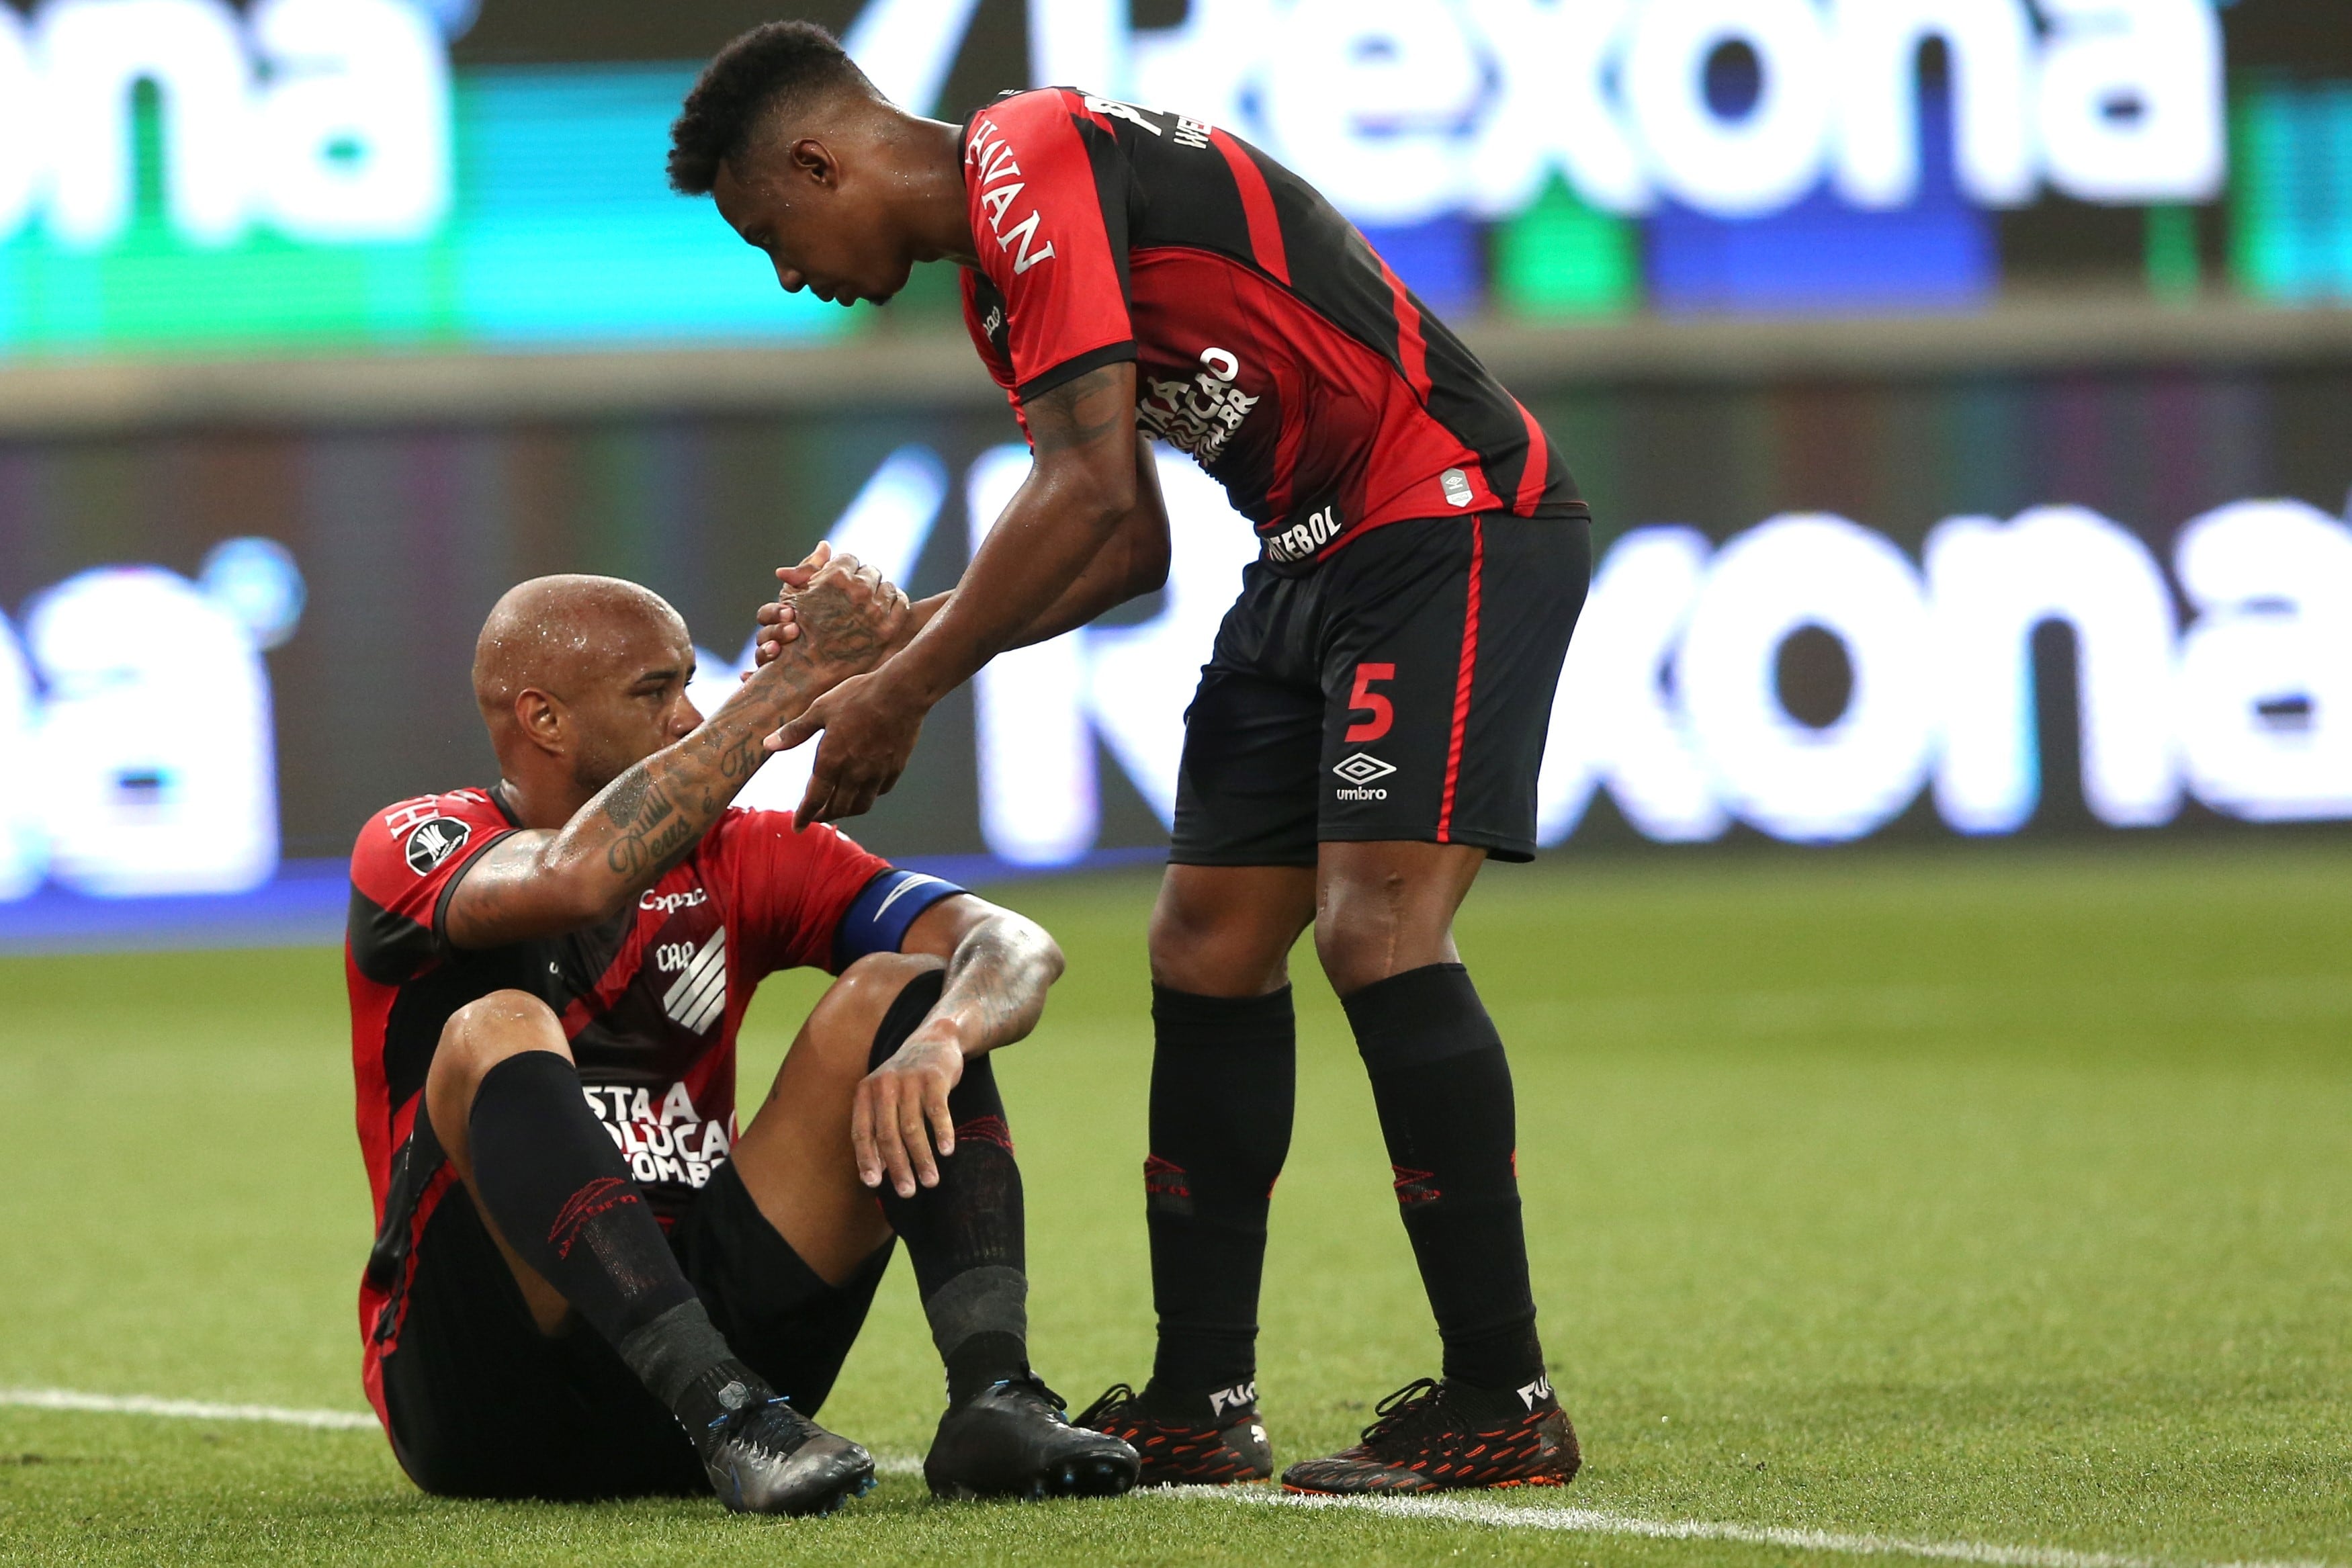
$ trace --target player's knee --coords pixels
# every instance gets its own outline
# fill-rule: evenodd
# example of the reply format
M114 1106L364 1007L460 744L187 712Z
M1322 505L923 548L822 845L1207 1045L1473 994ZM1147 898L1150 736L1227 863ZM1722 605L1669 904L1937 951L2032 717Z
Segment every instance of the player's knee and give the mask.
M1299 925L1286 922L1283 914L1171 882L1155 904L1148 932L1148 952L1153 983L1170 989L1210 995L1250 995L1279 987L1286 976L1286 956Z
M454 1077L473 1084L499 1061L526 1050L549 1050L569 1058L571 1054L559 1018L543 1000L516 989L488 993L456 1010L445 1024L429 1076L445 1081Z
M933 955L882 952L863 956L845 968L813 1010L808 1022L807 1037L827 1054L838 1053L862 1072L874 1037L891 1005L909 983L923 974L944 967L941 960Z
M1422 930L1426 921L1416 909L1409 879L1401 873L1377 873L1328 884L1316 920L1315 941L1318 959L1336 993L1345 996L1415 963L1417 955L1444 940L1445 921L1434 931Z

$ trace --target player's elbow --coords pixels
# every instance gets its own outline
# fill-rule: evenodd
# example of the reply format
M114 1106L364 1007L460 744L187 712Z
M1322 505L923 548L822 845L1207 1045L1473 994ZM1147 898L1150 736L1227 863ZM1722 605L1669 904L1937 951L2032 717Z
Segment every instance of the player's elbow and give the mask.
M544 860L530 883L532 900L546 924L558 931L579 930L609 921L632 902L638 889L617 881L603 865L585 860Z
M1166 585L1171 567L1171 543L1165 518L1136 513L1130 530L1129 575L1127 585L1129 598L1157 592Z

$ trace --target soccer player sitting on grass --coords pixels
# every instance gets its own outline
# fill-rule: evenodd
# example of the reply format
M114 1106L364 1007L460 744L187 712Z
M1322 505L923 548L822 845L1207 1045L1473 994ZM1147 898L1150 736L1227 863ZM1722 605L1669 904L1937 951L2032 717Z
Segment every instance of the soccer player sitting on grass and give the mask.
M903 649L814 703L774 743L825 733L799 820L832 821L865 811L905 767L927 710L1000 652L1073 628L1165 580L1171 547L1149 436L1192 455L1255 526L1261 542L1188 711L1169 867L1150 936L1156 1047L1144 1179L1160 1342L1143 1394L1118 1386L1079 1418L1139 1447L1147 1482L1221 1481L1271 1473L1256 1405L1254 1339L1269 1195L1289 1142L1296 1079L1287 952L1308 924L1369 1070L1402 1216L1444 1342L1444 1381L1420 1379L1387 1402L1358 1447L1290 1467L1286 1485L1325 1493L1565 1482L1579 1458L1538 1345L1516 1179L1514 1100L1503 1045L1454 948L1452 918L1486 859L1532 858L1537 775L1557 683L1590 575L1590 516L1541 428L1313 188L1244 142L1202 121L1059 88L1006 95L958 126L913 117L883 99L827 34L803 24L771 24L735 39L703 72L674 128L669 173L770 258L781 286L844 303L891 297L919 261L958 262L972 343L1015 407L1035 462L953 593L915 606Z
M406 1472L428 1492L463 1496L585 1498L714 1490L733 1510L821 1512L871 1484L871 1457L814 1424L898 1239L905 1240L947 1375L949 1403L924 1470L940 1495L1066 1495L1126 1490L1138 1465L1125 1443L1070 1425L1026 1363L1023 1188L987 1054L1033 1029L1062 958L1045 931L943 880L894 868L827 826L795 831L790 816L730 808L762 758L761 740L843 679L873 666L908 607L899 591L824 549L791 574L799 634L706 721L686 697L695 652L677 613L648 589L608 578L559 575L521 584L499 601L477 644L474 687L499 762L499 783L402 802L369 820L353 849L348 961L359 1129L380 1224L360 1296L366 1390ZM763 974L805 964L838 974L801 1029L762 1107L740 1131L735 1114L736 1031Z

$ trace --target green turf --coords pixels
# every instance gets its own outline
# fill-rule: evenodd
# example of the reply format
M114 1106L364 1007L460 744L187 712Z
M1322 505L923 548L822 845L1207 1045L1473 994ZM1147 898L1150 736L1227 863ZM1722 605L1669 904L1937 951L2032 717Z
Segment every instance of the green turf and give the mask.
M1491 870L1462 921L1462 943L1514 1054L1532 1256L1555 1376L1587 1442L1588 1470L1562 1500L1625 1514L2146 1554L2181 1561L2352 1556L2352 847L2302 839L2285 845L1657 858ZM369 1224L351 1115L340 965L324 952L0 962L0 1384L359 1409L354 1286ZM443 1504L415 1495L374 1435L0 1409L0 1561L1106 1562L1786 1562L1805 1552L1716 1542L1650 1542L1289 1510L1222 1498L1022 1507L933 1506L904 1478L827 1522L739 1521L706 1503L578 1508ZM1034 886L1009 896L1055 928L1073 959L1045 1029L1002 1068L1028 1178L1040 1370L1075 1400L1148 1369L1150 1324L1139 1184L1148 1050L1140 945L1148 879ZM1275 1209L1261 1386L1284 1459L1346 1441L1373 1399L1436 1363L1361 1075L1327 992L1303 984L1300 1126ZM889 1454L919 1454L935 1414L938 1376L903 1268L893 1277L825 1417ZM812 987L796 977L764 993L747 1045L746 1079L762 1083Z

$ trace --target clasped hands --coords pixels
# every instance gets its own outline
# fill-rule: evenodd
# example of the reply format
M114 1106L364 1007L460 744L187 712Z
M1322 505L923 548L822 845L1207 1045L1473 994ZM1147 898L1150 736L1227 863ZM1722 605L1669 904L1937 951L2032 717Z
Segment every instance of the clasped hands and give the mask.
M929 703L898 691L883 666L919 629L906 595L872 567L822 543L797 566L779 568L780 597L760 608L755 667L772 662L792 641L809 635L832 657L839 641L857 642L862 669L835 687L763 742L770 752L789 750L824 731L804 797L795 813L795 829L863 814L896 783L914 748ZM844 578L864 585L867 603L886 605L888 613L880 618L866 615L854 600L845 611L814 590Z
M939 1183L938 1160L953 1153L956 1135L947 1100L963 1074L964 1055L953 1020L935 1014L858 1086L853 1104L850 1138L859 1179L870 1189L887 1182L905 1198ZM850 659L869 671L910 639L916 628L907 595L876 569L822 542L802 563L777 570L780 596L760 608L754 668L770 664L803 635L814 639L825 658ZM873 721L890 713L887 692L847 702L837 700L873 677L863 673L849 678L764 742L769 752L789 749L821 729L828 731L795 826L860 814L898 774L919 731L920 710L900 730ZM863 749L857 772L845 765L841 752L890 742L903 732L903 747L877 771ZM878 789L844 778L858 781L885 778Z

